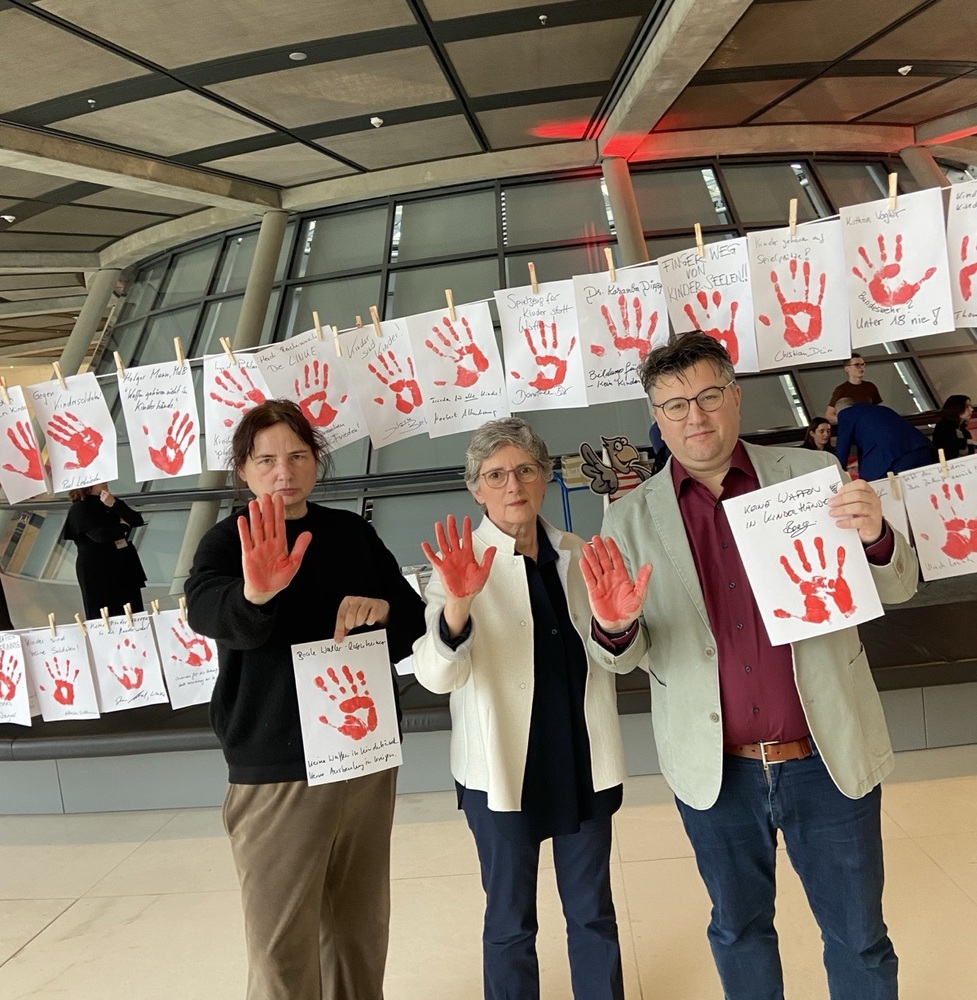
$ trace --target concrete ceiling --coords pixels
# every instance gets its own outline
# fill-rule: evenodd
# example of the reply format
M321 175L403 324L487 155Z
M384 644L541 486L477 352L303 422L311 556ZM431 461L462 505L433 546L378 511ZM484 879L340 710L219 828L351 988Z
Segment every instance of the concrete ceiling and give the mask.
M484 178L591 165L612 154L637 162L710 155L871 151L894 156L915 145L966 164L977 159L977 2L966 0L524 0L191 0L0 0L0 217L0 306L0 365L56 358L83 300L87 276L101 266L123 267L173 244L254 220L270 207L297 210Z

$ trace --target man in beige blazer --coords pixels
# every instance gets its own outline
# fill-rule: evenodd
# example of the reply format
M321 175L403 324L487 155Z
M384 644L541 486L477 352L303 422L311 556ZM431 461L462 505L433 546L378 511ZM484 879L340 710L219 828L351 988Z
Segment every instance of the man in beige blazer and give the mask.
M671 787L714 907L708 935L727 1000L784 1000L783 978L774 923L776 845L779 830L822 932L831 1000L896 1000L898 964L880 911L883 876L879 784L894 762L880 701L855 627L776 647L770 644L720 501L834 464L831 455L799 449L752 446L739 441L741 393L726 349L698 330L652 352L642 367L643 382L673 457L660 473L608 509L601 537L586 548L583 562L594 618L590 647L595 660L613 672L627 673L642 661L650 673L655 738L662 772ZM858 532L883 603L905 602L915 591L918 565L910 546L883 520L880 500L866 482L848 482L828 504L839 525ZM799 601L803 582L829 612L840 613L837 583L843 571L829 564L826 570L784 567L783 587Z

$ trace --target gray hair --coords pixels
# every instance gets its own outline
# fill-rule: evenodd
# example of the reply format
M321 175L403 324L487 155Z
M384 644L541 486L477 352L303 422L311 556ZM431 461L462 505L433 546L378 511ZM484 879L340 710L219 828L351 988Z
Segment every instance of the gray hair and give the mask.
M546 444L537 432L524 419L517 417L508 417L487 422L474 432L467 448L465 458L465 479L469 488L476 488L482 464L503 446L512 445L525 451L540 465L545 481L552 479L553 461L549 455Z
M840 413L841 411L850 407L856 404L856 400L850 397L840 397L835 403L834 407L836 413Z
M655 349L647 356L640 369L642 387L649 396L657 384L662 379L681 375L689 369L704 361L712 363L724 381L735 379L733 364L727 351L718 341L699 330L678 335L666 344Z

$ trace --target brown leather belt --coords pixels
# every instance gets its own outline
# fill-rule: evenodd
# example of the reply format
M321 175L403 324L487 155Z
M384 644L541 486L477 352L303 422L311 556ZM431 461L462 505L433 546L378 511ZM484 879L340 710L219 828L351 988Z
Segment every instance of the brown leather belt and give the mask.
M805 737L798 740L783 742L763 742L741 745L724 745L724 752L736 756L762 760L765 769L771 764L809 757L814 753L810 737Z

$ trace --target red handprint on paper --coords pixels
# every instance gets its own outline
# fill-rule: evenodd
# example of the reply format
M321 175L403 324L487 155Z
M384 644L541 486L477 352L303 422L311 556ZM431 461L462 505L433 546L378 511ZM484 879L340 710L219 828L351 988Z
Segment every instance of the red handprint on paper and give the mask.
M637 349L640 360L644 360L650 351L652 339L660 316L657 311L651 313L647 330L642 334L643 305L639 296L635 296L630 304L622 293L617 299L620 312L620 331L606 303L600 308L615 348L620 351ZM590 345L591 353L599 357L605 356L605 348L599 344ZM632 333L631 322L631 311L632 307L634 312L634 328Z
M316 359L310 367L307 363L304 367L304 389L297 377L294 384L296 398L303 413L313 426L323 428L328 427L335 419L339 411L327 402L327 394L329 372L328 365ZM348 397L343 395L340 402L345 402Z
M77 462L65 462L65 469L72 470L88 467L99 455L103 439L102 435L95 429L84 424L72 413L66 412L64 416L57 414L47 424L47 434L49 438L76 454Z
M215 375L213 388L209 394L211 399L238 410L245 412L266 401L264 393L255 386L248 371L238 364L235 377L227 368ZM227 417L224 421L225 427L232 427L236 421ZM217 389L222 390L218 394Z
M422 403L422 395L415 377L415 371L412 357L408 356L407 361L410 372L410 378L406 377L393 351L388 351L386 357L382 352L377 355L378 364L383 368L382 372L372 363L367 367L396 397L396 408L405 414L409 414ZM374 398L378 405L384 405L384 398L380 396Z
M735 330L735 320L739 305L737 301L732 301L729 306L729 324L727 328L720 327L718 319L713 323L711 309L718 309L722 303L722 294L717 290L712 292L711 303L707 293L703 290L697 293L696 298L704 312L701 320L696 316L691 302L685 304L684 310L693 326L724 345L734 365L739 362L739 345Z
M814 570L807 558L802 541L798 539L794 541L795 551L805 574L809 574L809 579L802 579L792 567L786 555L780 557L780 561L791 581L798 586L804 599L804 615L796 615L784 609L775 609L773 613L778 618L796 618L819 625L830 620L831 613L824 596L830 597L839 611L847 618L856 610L848 583L843 579L843 570L846 554L844 547L840 545L837 550L837 572L835 577L831 578ZM827 570L822 537L815 537L814 544L821 571Z
M144 679L144 666L130 666L127 662L120 666L120 673L116 672L112 665L108 665L108 670L122 686L125 690L140 690ZM133 659L138 663L140 654L144 663L147 657L147 652L139 648L127 638L121 644L116 646L116 652L126 659Z
M822 273L819 282L819 294L816 302L811 302L811 269L809 261L804 261L802 268L802 274L804 286L803 299L788 301L783 291L776 270L771 270L770 277L782 312L784 324L783 338L790 347L799 347L820 338L823 324L822 307L826 283L826 274ZM796 282L798 260L792 257L789 266L791 283ZM770 326L771 322L768 316L759 315L758 320L765 325Z
M3 469L19 474L26 478L39 481L43 481L43 472L41 462L41 458L31 426L28 421L17 421L16 428L7 428L7 436L13 445L27 461L27 469L20 469L9 463L5 463Z
M960 257L962 265L959 275L959 283L962 296L965 301L970 301L973 289L972 284L974 275L977 274L977 260L967 263L968 254L969 236L965 235L962 239L961 246Z
M864 247L859 247L858 252L869 271L875 271L870 280L865 276L858 267L852 267L852 273L867 284L869 293L873 300L881 306L897 306L906 304L917 294L923 282L931 278L937 271L936 267L929 268L918 282L910 283L903 279L897 286L894 282L902 271L901 262L903 255L903 239L901 234L896 234L894 261L889 263L884 234L880 234L878 238L879 264L877 269L870 259Z
M332 693L326 680L321 675L315 678L315 685L326 694L332 702L338 702L338 708L345 716L343 724L336 727L325 715L319 717L319 721L334 728L353 740L360 740L376 729L378 724L378 717L375 704L365 685L365 674L360 670L354 677L348 666L344 664L342 671L344 680L340 680L335 670L330 667L326 672L339 694ZM366 712L365 720L361 715L353 714ZM340 702L339 695L345 696Z
M59 663L58 659L55 655L51 662L45 661L45 670L55 683L53 694L54 700L64 706L70 706L74 704L75 698L75 685L81 669L76 668L72 674L70 667L70 660L66 660L63 667ZM41 692L48 690L42 685L38 685Z
M541 319L538 323L539 347L535 346L530 328L524 328L524 335L538 370L537 374L528 384L539 391L546 391L564 383L567 372L567 361L576 344L576 337L572 337L564 357L556 353L559 349L557 323L552 321L548 336L545 322ZM512 376L517 379L523 376L518 372L512 371Z
M462 324L468 341L463 340L449 317L444 317L441 322L451 339L437 326L432 327L432 332L440 341L444 349L439 348L432 340L426 340L425 345L436 355L456 365L456 373L455 385L464 388L472 387L478 380L481 373L487 370L490 362L475 342L474 337L466 317L462 317ZM463 363L466 359L470 359L471 367L466 367ZM446 381L435 380L436 385L445 385Z
M965 498L962 484L958 483L952 488L948 482L942 484L942 502L938 494L932 494L930 498L931 504L938 513L946 531L946 540L940 549L951 559L962 560L977 552L977 518L965 518L958 515L954 507L954 497L962 504ZM943 500L948 507L948 517L942 512ZM922 534L922 538L929 540L929 535Z
M171 626L171 632L186 651L186 659L181 661L179 657L172 655L170 659L180 662L185 662L189 667L198 668L211 661L213 654L212 648L205 637L191 630L182 617L178 617L176 626Z
M148 455L153 465L168 475L177 475L182 468L187 452L195 440L194 423L189 414L181 415L179 411L174 411L161 448L148 447ZM146 435L150 434L149 428L144 425L143 430Z
M11 652L8 656L7 651L0 650L0 701L12 701L16 695L18 685L23 677L18 658ZM8 662L4 662L6 656Z

